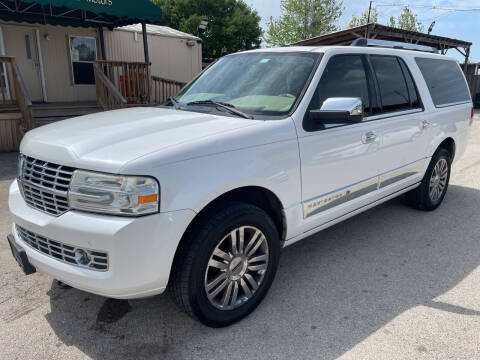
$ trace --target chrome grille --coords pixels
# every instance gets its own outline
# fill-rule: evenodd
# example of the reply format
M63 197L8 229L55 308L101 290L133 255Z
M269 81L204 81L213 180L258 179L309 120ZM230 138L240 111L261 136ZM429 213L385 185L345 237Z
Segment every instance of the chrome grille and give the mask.
M52 240L29 231L16 224L16 229L17 233L22 240L32 248L48 256L69 264L98 271L108 271L108 253L82 248ZM76 252L78 250L84 251L88 256L89 262L85 264L79 263L79 261Z
M75 170L74 168L51 163L30 157L24 156L21 162L21 173L19 179L23 196L28 205L47 213L58 216L69 210L68 203L67 194L72 176Z

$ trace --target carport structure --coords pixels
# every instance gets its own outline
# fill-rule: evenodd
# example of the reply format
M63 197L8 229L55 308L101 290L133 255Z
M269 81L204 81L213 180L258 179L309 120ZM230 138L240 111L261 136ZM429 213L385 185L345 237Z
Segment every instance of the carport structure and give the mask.
M438 49L441 54L446 54L449 49L454 49L464 56L465 59L464 64L467 64L470 54L471 42L434 35L400 29L374 23L360 26L311 38L291 44L297 46L344 45L349 45L355 40L359 38L368 38L382 40L394 41L429 46ZM468 66L464 65L464 72Z

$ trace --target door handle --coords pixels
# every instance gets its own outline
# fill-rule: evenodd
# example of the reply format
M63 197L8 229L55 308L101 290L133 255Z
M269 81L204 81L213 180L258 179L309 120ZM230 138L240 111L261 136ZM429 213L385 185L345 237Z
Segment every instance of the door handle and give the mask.
M422 123L422 128L425 129L432 125L429 121L425 120L423 120Z
M362 136L362 143L366 144L371 143L375 141L377 137L377 135L374 131L370 131L366 133Z

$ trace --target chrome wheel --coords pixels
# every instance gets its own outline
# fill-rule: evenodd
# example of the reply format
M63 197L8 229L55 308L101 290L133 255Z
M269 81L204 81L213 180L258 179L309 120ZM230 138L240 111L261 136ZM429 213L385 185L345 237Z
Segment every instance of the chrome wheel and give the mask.
M261 283L266 273L269 258L268 251L268 243L263 233L257 228L250 226L243 226L233 230L220 241L214 250L209 259L204 279L204 285L207 296L211 304L217 308L223 310L232 310L242 305L246 302L254 295Z
M441 197L446 187L448 175L448 164L446 159L440 158L433 169L429 184L429 195L432 202L437 202Z

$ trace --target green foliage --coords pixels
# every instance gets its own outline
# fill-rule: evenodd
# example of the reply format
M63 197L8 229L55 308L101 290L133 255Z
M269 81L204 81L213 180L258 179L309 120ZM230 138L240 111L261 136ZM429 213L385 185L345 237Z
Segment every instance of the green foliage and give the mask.
M412 31L417 31L422 32L424 28L422 23L418 19L417 15L406 5L403 9L401 14L396 18L393 16L390 17L389 22L389 26ZM352 15L349 25L350 28L368 24L367 23L368 15L368 9L359 16L356 14ZM370 16L370 23L379 23L378 18L379 14L376 8L372 8Z
M417 15L407 6L405 6L401 14L396 19L392 16L389 20L389 26L399 28L405 30L423 32L424 28L423 24L419 21Z
M334 0L281 0L281 9L282 15L277 19L270 18L268 24L267 35L265 40L269 45L276 46L280 46L309 38L337 30L336 22L342 14L343 8L342 1Z
M368 8L366 11L359 16L356 15L358 14L353 14L349 24L350 29L351 28L359 26L366 25L368 22ZM376 8L372 8L371 10L369 23L378 23L378 12Z
M259 47L261 43L262 30L259 24L261 19L257 12L253 10L242 0L151 0L163 9L164 24L175 29L195 35L197 35L197 27L202 19L208 19L209 23L206 32L201 35L203 42L203 58L217 58L225 54L245 50L253 49Z

